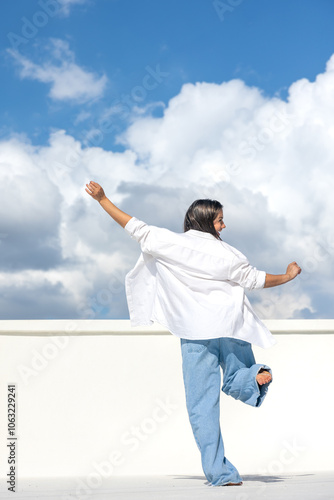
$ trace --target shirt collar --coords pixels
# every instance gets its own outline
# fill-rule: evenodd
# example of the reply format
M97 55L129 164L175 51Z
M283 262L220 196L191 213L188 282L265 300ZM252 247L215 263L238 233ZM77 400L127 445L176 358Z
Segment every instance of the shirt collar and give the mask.
M200 231L192 229L186 232L186 234L188 234L191 236L193 236L208 239L213 240L217 240L217 238L215 238L215 236L210 233Z

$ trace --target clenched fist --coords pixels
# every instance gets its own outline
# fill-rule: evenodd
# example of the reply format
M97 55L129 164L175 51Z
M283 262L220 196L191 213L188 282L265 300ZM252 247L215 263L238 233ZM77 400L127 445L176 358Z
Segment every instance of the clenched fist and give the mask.
M297 275L301 273L301 269L296 262L293 262L289 264L287 268L286 273L291 279L291 280L295 278Z

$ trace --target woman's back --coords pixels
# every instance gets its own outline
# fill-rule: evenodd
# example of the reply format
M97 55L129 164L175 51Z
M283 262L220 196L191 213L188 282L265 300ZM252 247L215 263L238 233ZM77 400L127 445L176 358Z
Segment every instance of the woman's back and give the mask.
M127 294L132 324L138 326L155 321L167 327L174 335L185 338L215 338L223 336L230 336L244 339L244 322L245 299L249 317L256 323L257 319L244 293L244 288L259 288L263 286L266 273L257 270L249 264L246 258L237 250L208 233L195 230L191 230L181 234L146 224L133 217L124 228L141 246L142 254L135 267L126 277ZM263 344L256 332L261 329L261 339L264 333L271 345L271 335L259 321L258 327L253 333L252 342Z

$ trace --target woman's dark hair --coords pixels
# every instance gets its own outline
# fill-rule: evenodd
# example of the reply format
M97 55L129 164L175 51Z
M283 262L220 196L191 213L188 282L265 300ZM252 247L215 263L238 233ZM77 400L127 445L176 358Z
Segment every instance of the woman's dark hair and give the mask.
M184 221L184 233L192 229L204 232L210 233L218 239L221 239L214 227L214 221L219 214L219 212L223 207L221 203L215 200L205 199L200 199L194 201L187 210Z

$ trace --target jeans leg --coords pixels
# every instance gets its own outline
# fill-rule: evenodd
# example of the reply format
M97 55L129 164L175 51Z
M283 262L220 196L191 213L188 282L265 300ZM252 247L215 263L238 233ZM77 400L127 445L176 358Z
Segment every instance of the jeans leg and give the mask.
M220 347L221 357L220 361L223 371L223 384L222 391L236 399L252 406L259 407L262 403L267 393L270 382L261 386L256 382L256 376L261 369L265 369L271 373L271 369L266 365L260 364L256 364L251 345L250 343L241 340L225 337L227 338L220 338Z
M220 388L221 380L219 360L219 339L205 340L189 340L181 339L182 362L187 407L189 418L197 445L200 450L203 470L208 481L214 486L222 485L232 482L240 482L241 478L236 468L225 458L224 447L220 427Z

